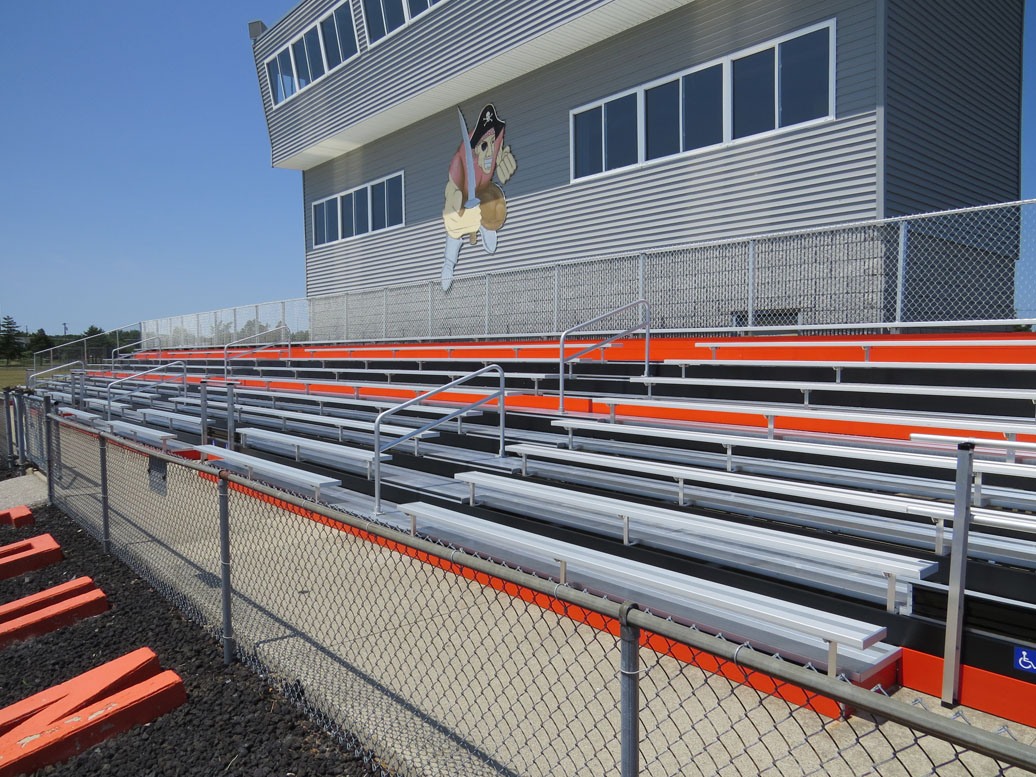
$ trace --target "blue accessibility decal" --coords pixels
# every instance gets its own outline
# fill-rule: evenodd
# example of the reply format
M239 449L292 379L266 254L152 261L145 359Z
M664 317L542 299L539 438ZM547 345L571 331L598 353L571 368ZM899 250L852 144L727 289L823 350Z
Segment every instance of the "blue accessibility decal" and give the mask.
M1014 652L1014 668L1020 670L1032 673L1036 673L1036 649L1028 648L1015 647Z

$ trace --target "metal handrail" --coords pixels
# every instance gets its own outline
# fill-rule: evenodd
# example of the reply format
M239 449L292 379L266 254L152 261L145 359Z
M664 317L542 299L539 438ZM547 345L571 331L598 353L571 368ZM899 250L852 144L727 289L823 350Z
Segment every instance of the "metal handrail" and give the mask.
M374 510L375 516L381 512L381 454L396 446L498 398L499 402L499 447L498 456L503 459L505 452L505 375L503 370L498 364L490 364L439 387L398 404L381 412L374 421L374 459L375 501ZM423 401L491 371L496 372L499 376L499 388L495 392L439 418L433 420L425 425L391 441L383 446L381 444L381 423L386 418Z
M85 370L86 364L81 360L78 360L37 372L35 372L27 376L26 382L28 388L33 388L35 384L35 379L43 375L79 365Z
M561 335L559 346L559 412L564 412L564 403L565 365L592 351L600 349L616 340L641 329L645 330L644 378L649 376L650 351L651 305L645 299L640 299L604 313L570 328ZM573 333L614 315L624 312L634 308L640 308L643 312L640 324L629 328L604 340L589 346L568 357L565 352L565 339Z
M169 363L157 366L141 372L130 375L126 377L115 380L107 384L106 389L106 416L107 420L111 421L111 404L112 402L111 393L113 386L134 379L179 365L183 368L182 386L185 397L187 393L187 364L183 361L175 361ZM170 380L158 381L148 386L132 391L125 396L129 397L132 396L154 386L174 383Z
M239 344L283 330L287 332L288 336L286 342L290 350L291 343L291 329L286 325L281 325L272 329L236 340L229 343L224 346L224 380L229 379L229 366L228 353L231 346ZM280 347L281 343L266 343L259 347L236 354L234 358L243 358L243 356L256 353L271 347Z
M37 358L42 354L75 345L78 343L84 343L84 363L85 361L85 343L89 340L115 333L118 338L118 333L128 328L136 326L139 330L142 326L143 322L136 322L117 328L108 330L67 342L34 352L33 357L33 369L36 370Z
M118 347L112 350L111 359L114 361L118 352L127 348L130 348L138 345L142 345L147 342L154 340L160 340L160 336L156 335L139 340L135 342Z

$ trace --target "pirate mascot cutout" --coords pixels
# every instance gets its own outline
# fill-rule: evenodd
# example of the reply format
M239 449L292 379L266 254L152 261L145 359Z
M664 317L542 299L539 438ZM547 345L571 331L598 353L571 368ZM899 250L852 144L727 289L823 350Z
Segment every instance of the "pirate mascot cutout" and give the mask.
M441 285L445 291L451 287L455 267L465 238L474 246L481 237L484 251L491 254L496 251L498 231L506 219L506 202L503 191L493 180L494 174L499 184L505 184L515 172L516 161L509 147L504 144L505 122L499 118L493 105L489 104L482 109L477 123L469 135L461 113L460 122L463 140L450 165L448 181L446 186L443 219L447 235Z

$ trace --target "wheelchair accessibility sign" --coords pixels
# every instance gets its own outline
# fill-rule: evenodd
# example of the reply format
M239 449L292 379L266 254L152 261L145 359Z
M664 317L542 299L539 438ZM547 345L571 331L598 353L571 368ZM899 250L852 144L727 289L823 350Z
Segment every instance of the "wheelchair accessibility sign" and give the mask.
M1023 671L1032 673L1036 673L1036 649L1015 647L1014 654L1014 668Z

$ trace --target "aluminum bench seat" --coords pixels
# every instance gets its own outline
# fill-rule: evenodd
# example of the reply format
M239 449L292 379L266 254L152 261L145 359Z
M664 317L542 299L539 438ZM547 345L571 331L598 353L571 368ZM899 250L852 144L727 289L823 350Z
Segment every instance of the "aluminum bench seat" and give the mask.
M1003 434L1010 439L1019 434L1036 435L1036 420L1001 417L913 412L875 411L864 409L835 409L826 407L711 400L692 400L626 397L594 397L593 402L608 406L610 419L614 421L617 406L644 407L658 409L696 411L760 417L765 419L769 436L773 436L776 418L799 418L868 424L994 432Z
M294 489L301 487L312 490L314 499L320 500L321 488L342 485L340 480L287 465L271 462L261 458L212 445L194 446L209 461L219 459L242 471L250 478L265 480ZM217 462L211 462L217 467Z
M720 633L730 640L749 643L755 649L775 653L789 660L812 665L833 675L842 674L861 683L899 656L899 649L881 642L887 630L876 625L615 556L573 544L489 522L428 503L416 502L400 505L400 511L413 519L413 528L426 535L556 579L560 578L559 562L564 561L566 584L601 592L617 600L631 600L710 633Z
M60 406L54 410L59 415L90 425L92 425L102 419L98 414L66 406Z
M95 425L101 428L106 428L115 434L135 441L153 445L164 450L168 450L170 441L177 440L177 435L172 432L166 432L122 421L100 421Z
M1016 400L1036 402L1036 389L1022 389L964 386L951 386L819 381L796 381L757 379L689 378L632 376L629 382L655 386L663 385L800 391L804 398L804 404L808 405L811 393L825 391L843 393L863 393L889 395L907 395Z
M182 430L197 433L201 433L201 426L200 419L194 416L151 408L140 408L135 411L145 422L161 426L170 429L178 428Z
M473 505L479 492L485 504L542 516L600 534L621 538L625 544L634 542L748 571L885 604L892 610L899 604L911 609L911 589L902 581L923 578L937 569L935 562L765 528L745 525L703 515L640 504L624 500L480 472L460 472L454 478L468 484Z
M755 340L746 341L732 340L709 340L693 342L693 348L708 348L714 360L719 350L726 348L779 348L806 349L818 347L827 348L861 348L865 360L869 360L871 348L927 348L994 347L1036 348L1036 339L1022 338L979 339L973 338L954 338L952 339L855 339L851 341L843 340L781 340L777 341Z
M236 388L235 397L253 397L259 399L269 399L273 407L277 407L277 402L282 401L300 403L307 405L313 404L322 411L325 406L360 407L372 407L382 409L386 409L399 405L399 401L369 398L365 399L357 399L325 394L282 391L270 391L255 389L244 389ZM418 404L407 408L405 412L426 415L449 415L454 409L434 405ZM467 413L465 417L476 417L481 415L481 410L476 409ZM209 390L224 391L223 386L214 386Z
M531 444L517 444L506 447L507 452L522 457L524 475L528 457L553 460L672 478L678 483L678 505L685 506L685 486L688 481L702 483L837 505L850 506L909 516L929 518L936 526L932 536L934 553L941 554L947 550L944 534L945 523L953 523L954 508L952 504L896 495L874 493L869 491L739 473L723 472L696 467L676 465L639 458L607 455ZM1036 518L979 507L972 507L973 526L1008 526L1014 523L1020 528L1028 525L1036 530ZM1029 553L1031 559L1036 560L1036 553Z
M336 443L306 438L263 429L245 427L237 430L237 434L248 447L286 455L298 461L308 461L339 469L343 468L343 464L359 465L369 479L375 454L372 450L359 449ZM391 461L391 455L381 454L381 461Z
M843 370L852 369L927 370L933 371L1018 372L1024 373L1036 372L1036 363L1017 363L937 362L897 361L810 360L790 358L792 359L665 359L663 364L679 366L685 376L687 367L714 367L719 366L734 367L779 368L811 368L832 369L838 380Z

